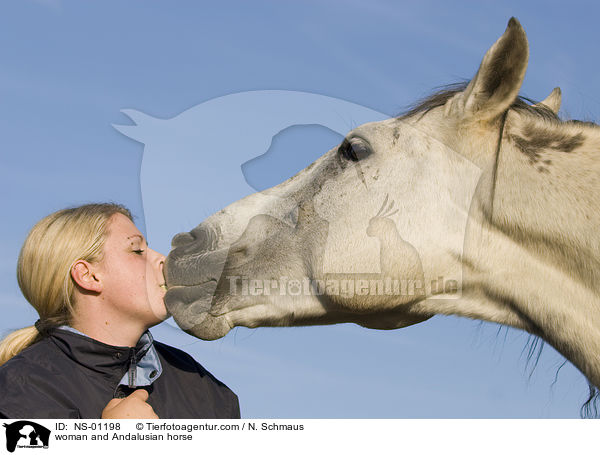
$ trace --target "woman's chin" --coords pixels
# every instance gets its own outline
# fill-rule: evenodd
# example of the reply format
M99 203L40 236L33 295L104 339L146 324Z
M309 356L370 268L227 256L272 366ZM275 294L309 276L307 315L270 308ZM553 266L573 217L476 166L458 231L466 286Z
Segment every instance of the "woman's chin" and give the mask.
M150 327L154 326L159 324L170 317L170 315L165 305L163 300L161 298L160 302L157 302L149 307L152 314L150 316Z

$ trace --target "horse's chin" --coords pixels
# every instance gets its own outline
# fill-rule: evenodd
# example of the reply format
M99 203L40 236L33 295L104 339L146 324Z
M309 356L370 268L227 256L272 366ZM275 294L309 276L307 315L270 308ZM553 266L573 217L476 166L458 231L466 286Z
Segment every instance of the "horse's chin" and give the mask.
M180 286L170 287L165 296L165 304L168 310L180 328L191 335L204 340L214 340L225 336L232 328L225 315L214 315L210 313L212 307L213 309L215 290L217 285L215 281L208 282L194 286Z
M189 334L206 341L212 341L224 337L232 328L224 316L214 317L209 314L203 314L201 320L201 321L185 331Z

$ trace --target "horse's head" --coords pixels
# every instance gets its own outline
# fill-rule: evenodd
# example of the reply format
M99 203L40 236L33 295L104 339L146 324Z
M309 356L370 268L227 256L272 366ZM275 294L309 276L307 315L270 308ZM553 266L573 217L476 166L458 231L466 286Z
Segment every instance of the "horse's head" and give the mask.
M398 328L427 319L433 312L422 303L434 299L459 299L462 273L461 263L467 218L473 202L485 213L491 209L494 180L493 171L500 130L508 127L513 115L504 115L516 100L527 67L528 43L519 21L511 19L505 32L487 52L475 77L466 86L439 93L399 118L361 125L348 133L340 145L291 178L270 189L249 196L212 215L192 231L174 236L166 268L168 310L183 329L204 340L222 337L234 326L254 327L355 322L370 328ZM441 276L446 286L439 286Z

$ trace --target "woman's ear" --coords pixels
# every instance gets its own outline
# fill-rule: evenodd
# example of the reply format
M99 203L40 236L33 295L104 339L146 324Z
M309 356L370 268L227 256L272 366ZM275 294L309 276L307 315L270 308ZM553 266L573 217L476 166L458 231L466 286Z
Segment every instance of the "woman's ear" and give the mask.
M521 25L515 18L511 18L505 32L492 46L485 55L475 76L468 85L464 92L457 96L452 105L446 108L464 118L487 120L491 120L499 116L510 107L517 97L526 71L529 51L527 37Z
M102 292L102 285L95 273L94 268L89 262L82 260L78 260L71 266L71 276L80 288L93 292Z

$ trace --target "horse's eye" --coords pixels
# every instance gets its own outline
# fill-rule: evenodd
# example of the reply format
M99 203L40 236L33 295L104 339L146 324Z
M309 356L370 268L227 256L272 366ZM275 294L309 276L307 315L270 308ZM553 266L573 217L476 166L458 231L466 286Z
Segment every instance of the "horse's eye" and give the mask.
M345 139L344 140L338 149L341 156L346 159L352 161L357 162L367 157L371 153L368 144L364 140L357 138L353 138L349 140Z

